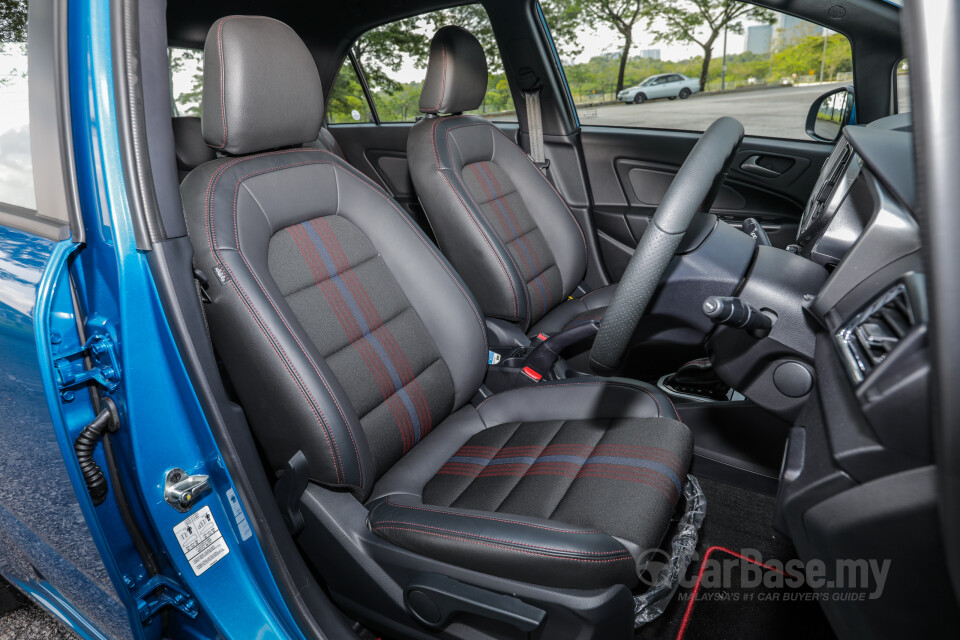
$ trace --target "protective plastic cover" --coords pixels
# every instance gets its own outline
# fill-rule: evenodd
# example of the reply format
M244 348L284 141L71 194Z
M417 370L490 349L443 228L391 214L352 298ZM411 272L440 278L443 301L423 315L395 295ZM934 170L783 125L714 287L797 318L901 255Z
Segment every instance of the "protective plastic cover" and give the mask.
M671 542L671 556L661 569L655 583L645 592L635 597L635 628L639 628L660 616L678 588L679 580L691 562L698 540L698 533L705 516L707 503L706 498L695 476L688 475L683 494L686 501L686 511L679 521L676 533ZM638 566L638 571L643 571L645 566Z

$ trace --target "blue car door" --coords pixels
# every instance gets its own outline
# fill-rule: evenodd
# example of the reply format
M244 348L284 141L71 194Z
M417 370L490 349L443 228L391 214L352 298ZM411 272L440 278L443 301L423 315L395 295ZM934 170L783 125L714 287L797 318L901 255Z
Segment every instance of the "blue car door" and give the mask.
M127 64L125 48L116 46L113 20L124 20L132 14L112 11L122 0L6 0L0 4L0 574L83 637L149 640L164 638L303 638L279 589L259 541L260 524L246 519L243 493L232 481L176 346L147 261L151 240L134 221L128 198L131 168L121 147L120 90L114 86L115 64ZM182 481L197 490L176 493Z
M52 35L53 8L51 3L29 2L7 2L0 19L0 574L85 637L132 638L127 613L89 529L63 456L63 448L49 410L37 340L38 308L43 306L44 284L62 266L72 247L72 231L66 214L55 102L49 100L54 82Z

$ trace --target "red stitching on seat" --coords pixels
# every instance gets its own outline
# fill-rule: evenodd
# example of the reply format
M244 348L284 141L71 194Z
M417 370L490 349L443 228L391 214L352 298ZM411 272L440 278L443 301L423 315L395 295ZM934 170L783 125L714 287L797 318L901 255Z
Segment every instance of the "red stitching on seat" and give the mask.
M439 112L441 106L445 88L446 63L445 50L445 45L441 39L442 64L441 75L441 85L437 105L432 111ZM419 108L420 112L425 113L430 112L430 109Z
M469 295L445 262L408 218L379 187L364 177L359 175L341 159L330 151L317 149L292 149L262 153L232 160L223 164L210 177L205 197L207 239L211 252L221 266L231 274L234 285L258 323L265 323L253 307L232 271L224 262L216 246L216 233L212 218L212 203L219 178L230 168L242 162L267 156L309 152L327 153L333 160L308 161L275 167L258 173L311 164L332 164L345 170L347 174L354 177L357 181L370 187L396 211L431 253L459 290L474 313L486 344L486 336L482 317ZM352 429L339 402L333 393L323 375L279 310L240 250L235 208L234 219L236 250L251 276L286 328L317 375L340 414L354 448L361 487L363 483L362 468ZM342 467L335 439L312 395L307 392L318 419L325 432L325 436L336 452L332 454ZM292 378L296 369L284 354L278 353ZM305 384L297 373L296 379L304 394ZM235 193L235 207L239 184L246 178L240 178ZM339 482L341 472L335 468ZM275 341L276 337L271 334L271 338Z
M532 544L525 542L491 537L464 531L458 531L421 523L401 521L379 521L374 526L381 529L382 525L393 524L400 524L410 526L421 527L437 531L441 531L447 533L457 534L494 542L500 542L508 544L521 545L528 548L565 553L569 553L598 556L625 555L630 555L626 550L590 551L563 549Z
M372 528L373 531L399 530L428 535L432 535L437 537L471 543L492 548L497 548L509 551L551 559L572 561L582 563L604 564L613 562L632 561L632 557L628 555L621 558L590 559L586 558L573 558L529 551L506 546L481 542L473 539L456 536L450 536L428 531L421 531L414 529L393 526L389 527L377 527L375 524Z
M224 86L224 76L225 74L223 62L223 56L222 33L224 23L237 16L227 16L221 20L218 26L218 47L220 74L220 103L223 129L222 144L214 146L220 149L225 147L227 143L227 137L225 115Z
M503 393L515 393L540 390L541 391L564 386L600 386L604 385L640 391L648 395L654 401L658 408L658 417L662 417L662 408L656 397L649 391L641 387L636 386L623 383L609 382L580 382L549 384L543 386L518 388L510 390ZM477 407L477 411L488 401L503 394L497 394L482 401Z
M448 511L444 511L423 507L407 505L403 505L392 502L388 498L384 501L389 505L400 508L420 510L439 514L487 520L512 524L517 524L534 528L561 533L590 534L605 533L604 531L598 530L571 530L559 529L512 520L502 519L485 516Z
M493 253L505 277L513 297L514 307L514 316L520 321L518 297L511 278L503 262L491 243L489 236L482 228L474 215L466 204L464 200L453 186L440 164L436 130L441 121L447 121L451 118L458 118L463 116L452 116L442 119L436 119L431 128L431 141L435 156L436 168L467 214ZM507 251L507 258L513 262L512 258ZM514 263L514 270L519 274L519 270ZM457 174L451 167L451 173Z

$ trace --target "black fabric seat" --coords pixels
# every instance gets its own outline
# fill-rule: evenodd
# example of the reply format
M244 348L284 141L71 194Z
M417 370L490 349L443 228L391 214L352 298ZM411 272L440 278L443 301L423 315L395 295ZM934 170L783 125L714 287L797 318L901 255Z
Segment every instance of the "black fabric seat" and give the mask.
M614 284L581 299L570 298L585 276L587 251L583 232L562 197L522 150L487 119L460 114L479 107L485 96L487 65L484 51L474 36L458 26L449 26L439 29L432 41L426 78L420 100L420 110L427 116L412 127L407 146L412 180L442 251L459 271L478 300L484 315L511 321L533 336L540 332L554 334L580 317L599 317L614 295Z
M226 154L193 170L180 187L197 265L209 278L208 317L212 336L269 464L278 470L299 450L307 459L310 481L333 500L346 496L366 520L349 534L364 543L344 547L349 554L366 555L374 538L448 564L504 579L557 587L588 589L635 584L637 554L660 543L683 486L692 453L692 438L666 397L650 386L626 380L580 378L496 395L474 407L471 403L485 375L487 349L483 319L465 283L386 192L330 151L305 145L317 139L323 113L320 80L311 54L289 26L268 18L232 15L213 24L206 42L202 130L208 145ZM317 556L329 558L332 550L323 548Z

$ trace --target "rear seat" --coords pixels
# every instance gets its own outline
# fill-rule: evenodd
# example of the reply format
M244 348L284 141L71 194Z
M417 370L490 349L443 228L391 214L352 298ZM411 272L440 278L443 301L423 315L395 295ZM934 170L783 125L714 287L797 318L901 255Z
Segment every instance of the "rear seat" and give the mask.
M193 116L181 116L172 118L175 147L175 153L180 183L195 168L216 158L216 151L208 146L204 140L201 127L201 118ZM314 147L327 150L344 159L344 155L338 143L325 125L321 130L317 141L303 146Z

